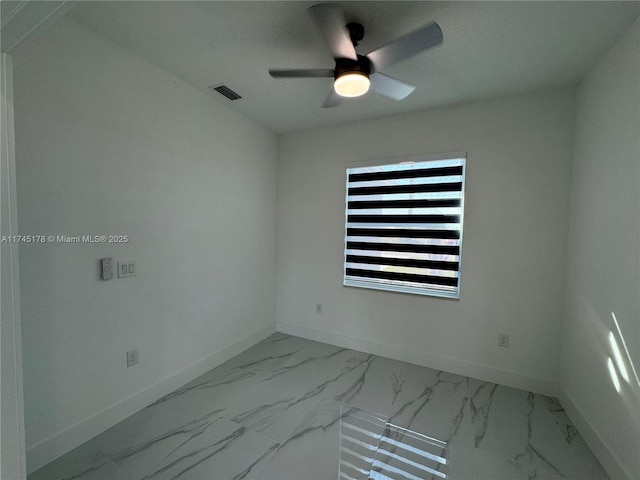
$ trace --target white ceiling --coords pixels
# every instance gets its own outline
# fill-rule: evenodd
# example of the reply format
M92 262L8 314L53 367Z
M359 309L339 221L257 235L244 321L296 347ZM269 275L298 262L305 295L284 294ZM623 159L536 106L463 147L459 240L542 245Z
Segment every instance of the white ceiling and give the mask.
M205 92L211 93L206 87L223 83L242 95L242 99L232 102L214 92L213 101L221 102L278 133L358 120L557 86L576 84L640 13L640 2L538 2L476 2L370 1L340 2L348 21L358 21L365 26L365 38L357 49L362 55L433 20L438 22L444 33L444 43L389 69L384 72L417 86L409 97L399 102L371 93L329 109L320 108L333 82L327 78L301 79L272 79L267 68L333 68L333 58L306 12L307 7L320 2L285 1L175 2L156 1L138 2L116 1L112 2L81 2L69 13L75 20Z

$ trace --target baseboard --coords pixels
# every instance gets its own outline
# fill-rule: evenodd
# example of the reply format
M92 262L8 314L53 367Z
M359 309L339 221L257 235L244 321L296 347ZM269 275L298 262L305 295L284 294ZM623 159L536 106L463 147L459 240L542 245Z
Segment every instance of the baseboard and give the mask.
M457 359L407 349L394 345L376 342L291 324L283 322L277 322L276 327L278 332L360 351L431 368L470 377L489 382L551 396L556 396L557 382L554 380L524 375L520 373L508 370L469 362Z
M603 438L583 414L573 399L563 388L558 388L558 398L565 411L580 433L583 438L611 479L616 480L631 480L633 477L630 472L626 469L615 453L606 442L602 440Z
M152 403L192 380L221 364L277 331L274 324L251 334L232 344L157 382L73 425L32 445L27 448L27 472L32 473L45 465L137 412Z

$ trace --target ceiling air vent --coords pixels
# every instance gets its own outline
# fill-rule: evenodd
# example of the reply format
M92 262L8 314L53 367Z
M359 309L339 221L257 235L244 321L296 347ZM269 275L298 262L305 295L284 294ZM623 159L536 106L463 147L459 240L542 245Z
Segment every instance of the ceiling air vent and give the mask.
M225 85L221 84L221 85L212 86L208 87L211 91L216 91L230 100L236 100L242 98L241 96L229 88Z

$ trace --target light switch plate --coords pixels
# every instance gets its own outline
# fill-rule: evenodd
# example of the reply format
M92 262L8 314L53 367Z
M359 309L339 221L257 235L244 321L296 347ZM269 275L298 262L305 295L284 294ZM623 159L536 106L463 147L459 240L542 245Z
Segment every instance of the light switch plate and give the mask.
M101 259L101 276L103 280L109 280L111 279L113 275L112 268L112 258L110 257L106 257Z
M136 270L135 261L118 261L118 278L125 278L129 277L136 276Z

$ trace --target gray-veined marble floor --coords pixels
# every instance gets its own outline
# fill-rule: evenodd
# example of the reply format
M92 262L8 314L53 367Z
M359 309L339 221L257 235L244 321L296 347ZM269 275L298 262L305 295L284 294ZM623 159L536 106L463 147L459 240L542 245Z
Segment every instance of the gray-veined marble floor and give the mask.
M29 476L29 480L89 479L96 480L184 480L253 479L276 480L337 479L339 475L341 423L345 405L376 413L390 424L438 439L447 445L446 479L561 479L600 480L608 478L556 399L360 352L277 333L156 402ZM432 478L431 474L423 473L416 478Z

